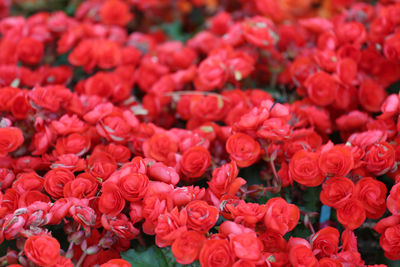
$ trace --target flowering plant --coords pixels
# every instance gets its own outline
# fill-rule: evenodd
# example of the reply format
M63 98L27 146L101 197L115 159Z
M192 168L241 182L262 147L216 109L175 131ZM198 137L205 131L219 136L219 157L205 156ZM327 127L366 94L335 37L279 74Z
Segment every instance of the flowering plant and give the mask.
M234 0L0 0L0 208L0 266L43 266L47 267L92 266L112 267L173 266L235 267L332 266L394 266L400 259L400 128L400 2L393 0L366 1L346 0Z

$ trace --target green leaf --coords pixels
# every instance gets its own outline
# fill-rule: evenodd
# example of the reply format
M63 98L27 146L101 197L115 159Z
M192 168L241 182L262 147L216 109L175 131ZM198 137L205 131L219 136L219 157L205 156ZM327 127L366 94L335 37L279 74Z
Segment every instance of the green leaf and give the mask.
M132 266L137 267L170 267L164 254L161 250L155 246L152 246L147 248L138 250L131 249L125 252L122 252L121 255L123 259L129 262Z

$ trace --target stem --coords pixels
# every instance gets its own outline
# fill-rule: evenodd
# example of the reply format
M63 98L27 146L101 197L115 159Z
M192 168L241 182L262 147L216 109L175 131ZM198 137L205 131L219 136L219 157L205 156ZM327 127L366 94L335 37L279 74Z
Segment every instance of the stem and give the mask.
M279 187L283 184L282 183L281 179L277 173L274 162L275 161L271 159L269 162L270 164L270 166L272 170L275 182L276 182Z
M82 264L87 255L86 252L83 252L83 253L79 259L76 265L74 266L78 267L81 267Z
M137 236L138 241L142 247L146 247L146 244L141 233Z
M315 230L311 222L308 222L307 228L308 227L312 233L313 234L315 234Z
M73 250L73 248L74 242L70 242L69 246L65 254L65 256L69 256L69 254L71 254Z

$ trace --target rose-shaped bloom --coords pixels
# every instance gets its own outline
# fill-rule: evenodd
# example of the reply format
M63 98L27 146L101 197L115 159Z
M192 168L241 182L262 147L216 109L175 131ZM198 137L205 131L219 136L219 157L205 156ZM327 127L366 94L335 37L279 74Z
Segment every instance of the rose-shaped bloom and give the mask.
M347 57L340 60L339 61L336 66L336 72L342 82L348 85L352 85L357 83L357 76L358 72L357 65L356 61L351 58Z
M122 239L131 240L136 237L139 233L139 230L134 227L132 223L126 215L122 214L118 214L118 216L114 217L109 217L105 215L104 214L101 218L101 222L104 228L105 229L112 232L117 236Z
M220 167L215 169L212 174L212 178L210 182L208 182L209 186L212 192L218 196L220 196L228 191L230 185L238 175L238 170L237 165L235 161L233 161L230 163L225 164Z
M234 253L238 258L246 260L255 261L255 262L261 259L262 255L261 253L263 249L263 244L257 237L255 233L241 233L243 234L234 235L234 236L230 238L230 241L231 247Z
M242 24L243 33L246 41L255 46L266 49L270 49L274 47L277 42L278 42L279 38L278 34L275 31L273 22L269 19L259 16L257 16L252 18L245 20Z
M166 163L167 162L168 162L169 155L172 155L178 151L178 145L177 141L172 139L169 135L161 133L159 134L155 134L150 138L145 141L143 145L143 151L145 156L152 159Z
M320 71L313 74L305 81L305 85L309 98L317 105L322 106L326 106L334 102L336 97L336 94L339 88L338 83L332 76L325 72Z
M328 257L337 253L338 251L338 247L340 234L338 230L335 228L329 226L320 230L312 236L311 242L312 246L312 249L315 255L317 255L320 257Z
M138 173L132 173L134 174L129 174L119 179L118 186L123 197L128 201L132 202L137 201L143 198L147 191L147 190L149 183L149 179L146 175Z
M73 133L65 137L58 138L56 145L56 150L58 155L67 154L76 154L77 156L81 156L85 154L90 148L91 142L90 143L90 138L88 135L77 133Z
M351 198L345 202L343 206L337 209L337 218L340 223L345 227L350 229L353 230L357 228L362 225L366 218L366 213L364 208L362 202L355 198Z
M395 159L395 152L391 144L384 142L380 142L369 147L366 153L364 158L365 164L366 169L372 173L378 176L382 175L389 171L393 167Z
M132 267L132 266L128 261L121 259L112 259L101 265L99 266L102 267Z
M236 133L238 134L231 135L228 139L226 143L226 149L232 159L236 161L237 165L240 167L247 167L251 165L256 162L259 158L261 148L259 143L251 137L249 135L241 133Z
M305 150L299 150L291 159L289 165L289 173L292 179L300 184L310 187L318 186L323 182L325 178L321 172L319 168L318 159L318 154L313 152L309 152Z
M302 266L313 267L317 267L319 266L318 261L314 255L312 250L307 246L302 244L297 244L292 247L289 252L289 260L292 266Z
M190 264L198 259L202 247L206 239L203 235L195 231L188 231L181 234L174 242L171 247L173 255L178 263L183 264Z
M194 81L195 86L196 90L205 91L209 91L222 88L228 78L228 74L227 67L224 61L220 57L214 56L210 56L201 62L199 66L197 71L197 75Z
M35 172L25 172L17 174L17 178L16 181L12 184L12 188L16 190L20 193L22 194L28 191L35 190L41 191L43 187L44 181L45 180L41 177Z
M23 62L27 64L33 65L39 63L42 58L44 51L44 47L43 43L39 41L29 37L25 37L19 41L17 49L18 58Z
M22 132L19 128L13 127L6 127L4 128L0 128L0 156L7 156L8 153L14 151L20 147L23 143L24 141L24 137Z
M351 152L350 147L342 146L335 146L327 151L322 152L319 158L319 167L321 171L324 176L344 176L352 169L354 164L353 157Z
M100 14L102 23L109 25L125 26L132 18L133 17L131 13L129 11L129 5L126 3L122 1L118 0L107 0L102 6L100 10Z
M129 111L126 111L122 114L118 113L114 113L107 116L101 119L96 125L96 129L99 134L105 138L110 141L119 142L126 142L130 136L132 128L136 128L139 123L138 119Z
M60 245L56 239L52 237L45 235L41 235L37 236L33 236L29 237L24 246L24 252L28 259L34 263L40 266L50 267L54 265L57 261L60 256L59 253L60 249Z
M365 209L367 217L373 219L377 219L383 215L386 210L386 204L385 200L387 192L387 188L386 188L385 184L373 178L369 177L365 177L360 180L356 184L354 193L357 199L361 201Z
M283 237L282 235L274 231L265 231L265 232L259 235L258 237L263 243L264 247L264 251L272 253L284 251L288 250L287 249L287 242Z
M240 259L241 260L236 261L232 266L233 267L254 267L256 266L254 262L252 261Z
M216 207L208 205L205 201L199 200L195 200L190 202L186 207L188 217L187 224L188 228L197 231L201 233L206 233L214 226L218 219L219 215L218 209Z
M123 145L119 145L114 143L110 143L105 147L105 151L111 155L112 155L115 160L116 160L118 164L120 164L128 162L131 157L131 153L128 147L127 147Z
M82 226L84 229L88 231L91 227L95 226L97 217L96 215L96 211L85 203L80 202L75 205L72 205L69 210L69 214L73 218L75 222Z
M157 246L162 247L170 246L175 240L185 232L187 232L187 228L186 226L188 217L186 209L182 209L180 212L176 206L171 212L167 212L159 216L158 219L157 225L155 229L156 237L156 242Z
M88 160L88 172L94 177L102 179L103 181L108 179L113 172L118 168L117 164L114 158L109 154L105 152L99 151L95 151L97 152L92 153Z
M266 214L265 212L264 222L268 230L269 229L275 231L282 235L284 235L289 231L293 230L297 224L300 217L300 213L299 209L296 205L287 203L284 199L279 197L275 197L268 200L266 204Z
M145 220L143 224L143 230L146 234L153 235L155 234L155 228L157 225L158 218L159 216L167 211L167 205L166 200L162 199L155 195L154 195L146 197L143 201L143 205L142 214Z
M69 210L73 203L67 199L63 198L61 198L54 202L51 207L49 211L47 216L48 220L47 224L51 225L60 224L62 219L68 215Z
M398 33L387 37L388 38L385 38L383 51L385 55L388 59L399 60L400 60L400 34Z
M351 43L356 45L360 45L365 41L367 37L367 33L365 28L363 24L360 23L355 21L350 21L352 22L347 22L339 25L335 28L335 32L339 42L344 44L345 43Z
M181 160L180 165L181 166L180 170L184 175L184 181L189 182L193 182L197 180L192 178L197 178L201 177L209 166L211 161L211 157L209 151L203 147L199 146L195 146L185 151Z
M40 192L41 191L31 190L33 191L28 191L21 195L18 202L19 203L19 207L22 208L27 207L37 201L43 202L45 203L49 203L51 202L49 197L46 195Z
M322 190L320 194L320 199L323 204L332 207L336 209L341 207L352 197L354 190L354 184L349 178L343 177L333 177L325 181L322 186Z
M224 239L210 239L205 242L200 253L200 258L199 256L201 266L206 267L228 267L232 266L234 261L232 252L228 241Z
M390 259L393 260L400 260L400 224L398 224L398 225L387 228L380 238L380 244L382 248L385 252L385 256Z
M342 251L358 251L357 244L357 238L354 233L354 231L349 229L345 229L342 233L341 239L342 245Z
M79 177L65 184L64 189L64 197L86 198L89 198L95 195L97 191L98 183L96 179L88 175L89 176L83 177Z
M261 205L257 203L247 203L244 201L240 201L239 204L235 203L235 205L227 204L225 206L226 209L230 212L236 223L241 223L247 225L248 227L255 226L258 222L262 220L265 215L266 208L265 205Z
M44 187L47 193L52 197L56 199L64 196L64 186L69 182L75 179L75 177L73 173L69 170L64 168L57 168L47 172L45 176L44 177Z
M227 105L224 100L220 95L214 96L216 95L204 96L197 96L197 95L191 98L190 109L190 113L185 116L191 115L191 117L198 120L207 122L208 121L219 121L223 119L226 113L227 109Z
M125 199L122 197L120 188L116 185L112 183L108 183L103 185L102 190L102 195L100 196L99 205L99 211L111 217L113 217L117 215L124 209L125 205Z
M389 211L394 215L400 215L400 183L398 183L393 186L387 199L387 204L386 202Z
M360 85L358 92L358 96L359 102L364 109L370 112L379 112L381 106L386 98L387 94L384 88L380 84L373 80L369 78L363 81Z

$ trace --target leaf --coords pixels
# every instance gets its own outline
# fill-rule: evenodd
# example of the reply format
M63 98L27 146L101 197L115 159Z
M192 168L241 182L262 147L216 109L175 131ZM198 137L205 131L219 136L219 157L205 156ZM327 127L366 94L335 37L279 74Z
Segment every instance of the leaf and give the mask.
M123 259L129 262L132 266L137 267L170 267L164 254L161 250L155 246L150 246L150 247L143 249L137 250L131 249L125 252L122 252L121 255Z

